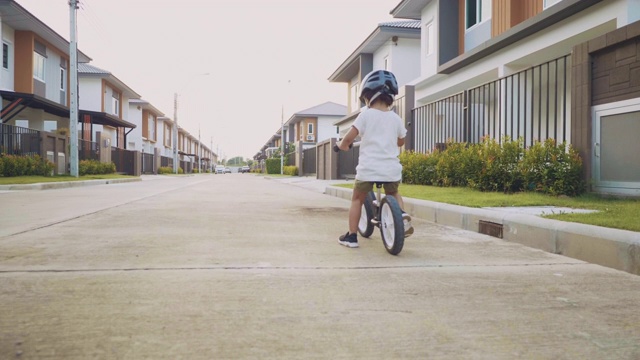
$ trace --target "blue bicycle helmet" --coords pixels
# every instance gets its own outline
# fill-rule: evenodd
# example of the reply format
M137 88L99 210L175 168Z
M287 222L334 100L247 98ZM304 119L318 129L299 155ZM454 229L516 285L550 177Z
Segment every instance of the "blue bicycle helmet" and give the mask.
M394 74L386 70L374 70L365 76L362 82L362 88L360 94L360 100L366 104L368 99L370 104L372 102L381 95L387 95L394 99L394 96L398 94L398 85Z

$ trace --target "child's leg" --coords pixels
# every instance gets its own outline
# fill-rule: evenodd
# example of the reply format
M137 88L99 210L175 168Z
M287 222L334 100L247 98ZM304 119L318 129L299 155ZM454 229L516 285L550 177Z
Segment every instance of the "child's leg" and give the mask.
M367 193L369 192L362 192L354 189L352 194L352 198L351 205L349 211L349 233L357 233L359 220L360 220L362 208L362 205L366 199Z

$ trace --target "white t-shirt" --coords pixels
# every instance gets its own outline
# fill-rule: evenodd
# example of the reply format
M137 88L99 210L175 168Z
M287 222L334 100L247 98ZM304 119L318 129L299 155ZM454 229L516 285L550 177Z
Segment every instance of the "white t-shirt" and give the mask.
M353 125L358 131L361 138L358 164L356 168L356 179L362 181L380 181L389 182L400 181L402 176L402 166L398 158L399 150L397 143L398 138L404 138L407 131L404 126L402 119L393 111L382 111L375 109L368 108L358 115Z

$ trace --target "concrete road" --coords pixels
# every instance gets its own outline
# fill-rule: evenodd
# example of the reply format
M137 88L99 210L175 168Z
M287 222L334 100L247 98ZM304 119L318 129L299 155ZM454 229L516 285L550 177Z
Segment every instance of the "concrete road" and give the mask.
M336 237L346 230L348 201L325 195L312 189L247 174L231 174L184 177L156 177L141 182L44 191L0 192L0 359L367 359L640 359L640 277L506 242L491 237L414 220L415 232L397 258L386 253L377 232L369 239L360 238L360 249L349 249L338 244Z

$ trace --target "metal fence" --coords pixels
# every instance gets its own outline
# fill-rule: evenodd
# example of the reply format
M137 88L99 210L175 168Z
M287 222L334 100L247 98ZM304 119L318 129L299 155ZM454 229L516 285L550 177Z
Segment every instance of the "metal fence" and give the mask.
M116 165L116 171L119 173L123 173L129 175L135 175L135 167L134 163L135 159L135 151L133 151L112 147L111 150L111 158L112 162Z
M316 155L317 151L316 147L306 149L302 151L302 175L312 174L316 174L316 163L317 157Z
M100 161L99 144L96 142L88 141L86 140L78 139L78 160L93 160Z
M153 154L146 153L142 153L142 173L145 174L153 174L154 172L155 155Z
M419 152L429 152L448 141L478 143L486 136L501 141L505 135L513 139L523 138L525 147L552 137L559 142L570 140L570 128L569 115L571 86L570 82L571 56L567 55L562 57L442 99L415 109L413 115L415 126L415 150Z
M355 144L352 148L347 151L340 151L338 154L338 178L342 179L345 178L355 178L356 172L356 168L358 164L359 150L359 144Z
M36 130L4 124L0 124L0 154L23 155L32 156L41 154L40 132Z

